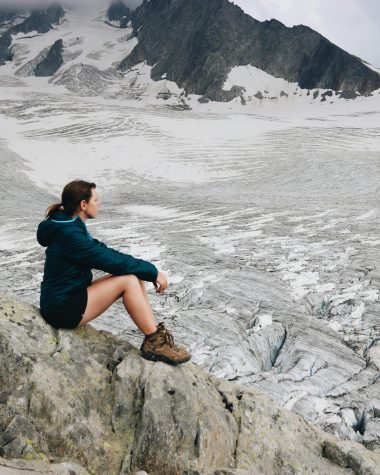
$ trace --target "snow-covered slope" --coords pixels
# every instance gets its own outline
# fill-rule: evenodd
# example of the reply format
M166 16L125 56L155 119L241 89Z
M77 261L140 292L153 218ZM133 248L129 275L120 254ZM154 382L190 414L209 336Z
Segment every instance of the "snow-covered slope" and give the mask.
M64 47L64 65L60 71L61 75L73 65L84 64L104 70L117 65L136 44L135 38L128 42L128 37L132 31L116 29L105 23L105 11L87 10L89 11L66 11L64 20L52 30L44 34L31 33L27 35L21 34L12 37L12 50L14 54L13 61L1 67L0 71L4 73L18 73L20 66L31 62L45 49L51 47L55 41L62 39Z
M45 34L39 34L35 31L25 34L20 33L12 37L12 44L13 60L0 67L0 74L4 76L16 76L22 78L30 85L39 89L51 88L51 85L63 85L69 91L82 96L102 95L107 98L138 99L147 102L162 102L173 94L177 95L171 104L177 104L181 102L179 97L183 90L178 88L175 83L167 84L167 80L153 81L150 77L151 67L144 64L138 65L124 74L117 70L117 66L133 49L137 43L137 38L132 35L132 28L120 29L112 25L106 18L106 9L100 10L95 7L84 10L67 10L63 22ZM46 57L47 53L54 43L59 40L63 40L63 64L52 77L40 78L33 80L35 73L35 66Z
M221 90L234 99L223 104L216 104L200 94L188 94L173 81L168 80L165 73L159 78L152 79L152 70L154 64L150 65L143 61L123 71L119 68L121 62L135 50L139 41L130 23L126 28L118 28L118 21L110 21L107 17L107 4L102 10L96 1L95 4L87 4L85 9L66 9L64 18L46 33L31 32L11 35L11 50L14 58L0 67L0 74L4 76L17 76L38 89L47 90L61 85L68 92L83 96L100 96L111 99L116 98L123 101L137 100L142 104L163 104L175 108L213 110L245 110L254 109L264 104L272 107L278 104L311 103L321 103L330 104L344 99L335 91L324 89L309 90L300 88L298 82L290 82L280 77L276 77L252 65L238 66L231 69ZM23 13L22 18L18 17L2 26L3 33L11 25L18 23L28 15ZM34 78L38 73L38 69L45 71L54 70L51 76ZM49 55L55 63L49 65ZM41 68L43 61L46 65ZM378 94L380 90L373 93Z

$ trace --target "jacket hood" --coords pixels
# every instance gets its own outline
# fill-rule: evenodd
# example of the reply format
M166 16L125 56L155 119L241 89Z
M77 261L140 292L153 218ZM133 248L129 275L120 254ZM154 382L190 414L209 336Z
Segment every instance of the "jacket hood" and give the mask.
M40 245L47 247L52 241L56 233L62 230L62 226L75 226L84 224L78 215L73 219L62 211L58 210L53 213L52 216L42 221L39 225L37 231L37 239Z

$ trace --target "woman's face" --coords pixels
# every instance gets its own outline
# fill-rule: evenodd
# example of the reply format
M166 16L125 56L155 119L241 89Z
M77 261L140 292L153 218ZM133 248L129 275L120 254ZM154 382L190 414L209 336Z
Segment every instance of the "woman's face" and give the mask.
M95 219L97 215L98 211L100 207L100 202L98 197L98 193L94 187L92 190L92 195L88 203L84 200L81 202L81 206L82 210L86 216L86 218Z

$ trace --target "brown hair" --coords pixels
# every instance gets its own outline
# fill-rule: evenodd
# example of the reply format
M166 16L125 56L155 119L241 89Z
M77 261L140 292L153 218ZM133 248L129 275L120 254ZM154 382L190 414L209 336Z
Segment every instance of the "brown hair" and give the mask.
M56 210L60 210L64 211L67 215L72 216L79 206L81 201L84 200L88 203L91 198L92 194L92 189L97 188L95 183L88 182L81 180L75 180L65 185L65 186L62 192L62 199L61 203L51 204L46 211L45 216L49 219Z

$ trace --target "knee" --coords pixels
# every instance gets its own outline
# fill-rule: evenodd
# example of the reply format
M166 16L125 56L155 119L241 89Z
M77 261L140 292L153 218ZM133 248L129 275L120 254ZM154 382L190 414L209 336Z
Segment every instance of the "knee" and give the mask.
M122 276L122 280L125 287L126 288L133 288L140 285L139 282L140 282L137 276L130 274L128 275L126 275Z

